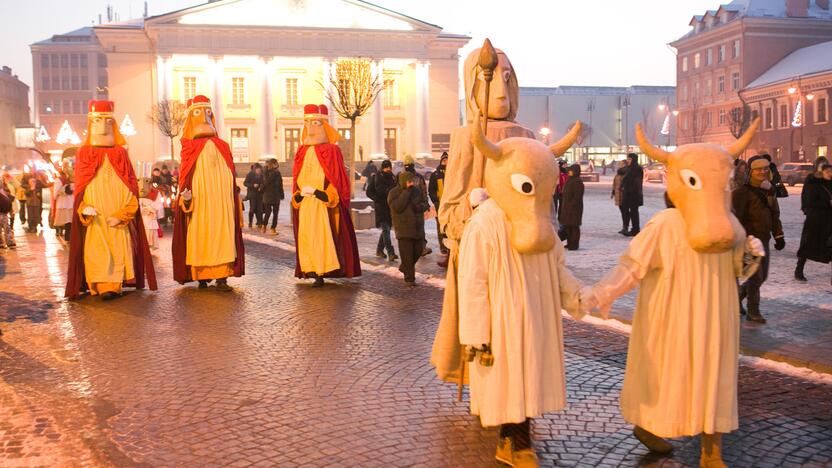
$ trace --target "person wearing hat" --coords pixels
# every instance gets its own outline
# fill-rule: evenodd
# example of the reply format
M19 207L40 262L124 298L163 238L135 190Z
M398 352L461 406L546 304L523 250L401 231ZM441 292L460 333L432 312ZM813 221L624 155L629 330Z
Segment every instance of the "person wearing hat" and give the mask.
M381 231L378 242L376 256L380 258L386 257L391 261L398 259L393 246L391 238L392 219L387 197L389 193L397 184L397 180L392 171L392 163L388 158L381 162L380 170L371 175L368 179L366 193L368 197L374 202L375 218L375 224ZM385 255L385 249L388 253Z
M242 235L243 216L232 155L228 143L218 137L215 118L208 98L201 94L188 101L188 115L183 129L178 201L174 221L174 230L172 244L174 279L181 284L196 280L201 288L207 288L210 282L215 280L217 291L232 291L226 280L229 276L240 277L245 274L245 256Z
M558 220L565 236L567 250L578 250L580 239L580 227L582 223L583 208L584 186L583 182L580 177L581 169L579 164L573 164L567 169L568 178L562 191L560 211L558 213Z
M447 166L448 152L443 152L436 170L431 173L428 185L428 191L429 197L434 206L437 214L439 212L441 204L441 200L444 189L445 175ZM447 257L437 263L446 269L448 263L448 257L449 251L448 247L444 245L445 236L442 231L437 217L436 223L437 225L437 237L441 253Z
M764 245L765 255L762 259L759 269L740 287L739 295L741 304L743 299L747 299L747 320L759 323L766 323L766 319L760 314L760 288L767 278L770 259L769 241L774 237L774 248L781 251L785 246L785 240L780 215L780 211L771 180L770 161L762 155L758 155L749 159L749 176L747 182L732 192L732 204L735 215L747 233L759 239Z
M156 279L138 203L138 185L132 164L124 147L125 139L119 132L114 115L114 103L110 101L93 101L89 102L87 133L86 139L76 154L75 170L74 209L71 227L68 274L65 296L74 300L87 290L93 295L99 295L106 301L122 296L122 285L128 285L142 290L146 280L151 290L157 290Z
M429 201L427 186L426 182L423 176L417 173L415 169L415 159L410 155L405 155L403 163L404 172L408 172L413 176L414 184L418 187L422 198L421 202L427 207L429 207ZM428 248L426 241L421 255L422 256L428 255L432 253L432 249ZM421 224L424 231L424 223ZM425 237L423 232L423 238Z
M360 262L355 234L350 213L350 197L351 183L346 173L342 153L337 143L339 136L337 132L328 122L328 109L324 104L304 106L304 125L301 137L302 144L296 153L293 170L292 201L292 219L296 245L296 277L314 279L313 287L323 286L324 278L353 277L361 275Z
M419 186L417 177L414 173L407 171L401 171L398 175L398 184L388 192L388 202L392 217L394 231L398 242L401 259L399 270L403 273L406 284L410 286L415 285L415 264L424 253L425 247L424 214L428 207L426 200Z
M805 216L799 247L797 254L798 259L794 275L796 280L802 282L808 281L803 271L808 260L829 264L832 259L832 208L832 167L825 158L819 157L815 162L815 171L806 178L801 195L801 208Z

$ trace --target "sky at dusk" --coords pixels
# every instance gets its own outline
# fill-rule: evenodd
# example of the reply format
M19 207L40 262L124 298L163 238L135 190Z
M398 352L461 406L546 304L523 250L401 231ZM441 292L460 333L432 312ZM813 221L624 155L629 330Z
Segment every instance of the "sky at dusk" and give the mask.
M474 38L461 53L463 57L486 37L509 54L522 86L594 85L623 86L636 84L649 85L675 85L675 55L667 43L685 34L691 17L719 6L719 0L478 0L374 0L374 4L441 26L448 32L466 34ZM105 13L108 2L114 7L122 20L142 15L144 0L32 0L25 2L17 0L0 0L0 65L8 65L28 85L32 80L31 43L88 25ZM204 3L199 0L148 0L150 16Z

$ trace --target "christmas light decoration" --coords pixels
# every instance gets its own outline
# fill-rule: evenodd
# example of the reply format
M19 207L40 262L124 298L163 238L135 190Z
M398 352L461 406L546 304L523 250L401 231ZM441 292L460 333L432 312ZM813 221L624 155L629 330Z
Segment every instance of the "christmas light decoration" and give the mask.
M802 127L802 102L798 101L795 107L794 116L792 122L793 127Z
M45 127L46 126L41 125L35 140L38 142L43 142L51 140L51 138L48 133Z
M59 144L63 145L71 141L71 140L74 133L67 119L61 126L56 137L55 141ZM75 136L77 137L77 133Z
M119 127L119 130L121 134L128 137L133 136L137 133L133 123L129 115L130 114L125 114L125 116Z

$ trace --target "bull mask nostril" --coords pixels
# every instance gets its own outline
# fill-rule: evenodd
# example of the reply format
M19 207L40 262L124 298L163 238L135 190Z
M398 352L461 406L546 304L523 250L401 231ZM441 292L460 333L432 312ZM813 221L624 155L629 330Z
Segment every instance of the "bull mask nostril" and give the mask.
M531 193L533 189L533 187L531 183L527 182L522 184L522 191L527 194Z

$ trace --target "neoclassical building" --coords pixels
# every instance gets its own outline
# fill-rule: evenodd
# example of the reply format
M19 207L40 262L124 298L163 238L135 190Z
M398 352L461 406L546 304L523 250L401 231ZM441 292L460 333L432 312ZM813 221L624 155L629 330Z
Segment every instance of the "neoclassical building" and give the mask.
M170 158L170 141L146 119L152 104L166 99L184 101L200 93L211 98L222 137L230 142L236 162L256 161L268 156L291 161L300 142L303 104L325 102L323 87L338 58L361 57L372 59L372 70L384 80L384 89L368 114L359 120L355 135L349 135L349 121L333 116L332 122L346 140L355 137L359 148L358 160L385 155L400 159L405 153L423 158L447 149L451 129L459 125L458 88L459 49L469 41L470 37L445 33L442 28L359 0L218 0L194 7L126 23L95 26L94 31L106 56L109 98L115 101L118 122L128 113L138 133L128 139L132 159L147 162Z

